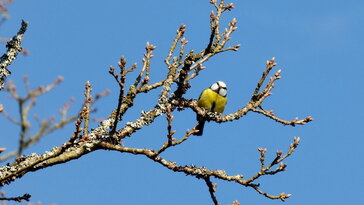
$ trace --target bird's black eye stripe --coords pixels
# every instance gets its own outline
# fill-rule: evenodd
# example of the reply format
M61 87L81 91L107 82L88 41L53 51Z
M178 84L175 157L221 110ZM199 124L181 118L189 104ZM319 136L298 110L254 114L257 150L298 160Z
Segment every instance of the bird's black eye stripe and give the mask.
M219 88L221 87L221 84L220 86L219 81L216 82Z
M216 82L219 88L220 91L220 88L227 89L226 86L224 86L220 85L219 81Z

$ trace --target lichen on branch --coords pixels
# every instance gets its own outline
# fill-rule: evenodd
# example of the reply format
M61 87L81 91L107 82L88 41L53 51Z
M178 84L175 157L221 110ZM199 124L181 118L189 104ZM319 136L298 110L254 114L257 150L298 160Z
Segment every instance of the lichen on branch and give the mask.
M0 61L0 89L1 91L4 87L6 77L10 75L11 73L8 67L12 62L14 60L15 60L19 52L23 51L22 50L21 44L23 37L24 34L27 29L28 23L23 20L21 24L21 26L17 34L9 41L6 43L7 52L1 56Z

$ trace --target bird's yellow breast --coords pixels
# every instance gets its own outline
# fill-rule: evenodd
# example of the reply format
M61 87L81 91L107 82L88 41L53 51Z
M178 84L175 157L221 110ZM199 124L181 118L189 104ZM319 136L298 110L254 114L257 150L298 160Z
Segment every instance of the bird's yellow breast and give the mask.
M203 107L209 111L212 112L222 113L224 110L225 106L227 102L227 98L225 97L220 96L219 94L213 91L209 88L206 88L201 94L198 101L198 106Z

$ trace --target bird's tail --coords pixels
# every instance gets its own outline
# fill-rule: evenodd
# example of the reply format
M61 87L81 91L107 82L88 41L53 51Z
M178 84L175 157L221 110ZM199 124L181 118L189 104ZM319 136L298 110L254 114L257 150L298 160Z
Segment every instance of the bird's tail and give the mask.
M193 135L200 136L203 134L204 124L205 126L205 121L204 119L200 119L199 118L198 123L195 128L195 129L199 131Z

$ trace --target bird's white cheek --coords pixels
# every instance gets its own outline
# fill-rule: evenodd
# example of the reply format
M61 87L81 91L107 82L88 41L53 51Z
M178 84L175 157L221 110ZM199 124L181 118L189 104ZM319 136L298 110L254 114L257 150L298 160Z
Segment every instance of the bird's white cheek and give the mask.
M220 87L226 88L227 87L225 83L222 81L218 81L217 84L219 84Z
M224 98L227 94L227 90L225 89L220 89L219 91L219 95L223 96Z
M211 87L211 88L213 91L217 91L219 87L217 83L214 83Z

